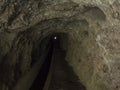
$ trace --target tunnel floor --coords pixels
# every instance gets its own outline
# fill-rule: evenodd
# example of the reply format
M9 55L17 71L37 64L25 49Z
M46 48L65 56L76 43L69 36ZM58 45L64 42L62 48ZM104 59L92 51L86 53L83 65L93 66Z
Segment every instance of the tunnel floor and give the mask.
M75 74L72 69L73 68L69 66L67 62L66 60L65 62L65 51L63 51L59 49L54 49L53 55L53 59L51 60L53 60L52 71L52 76L49 88L48 90L85 90L85 87L80 83L78 78Z
M73 72L72 67L69 66L67 62L66 60L65 62L65 51L64 51L59 48L58 49L57 43L56 46L55 44L53 48L52 46L49 52L45 62L44 61L43 67L40 71L39 74L35 80L30 90L86 90L84 86L78 81L80 81L75 73ZM49 81L49 85L46 85L46 83L48 83ZM47 80L49 76L49 78L51 79Z

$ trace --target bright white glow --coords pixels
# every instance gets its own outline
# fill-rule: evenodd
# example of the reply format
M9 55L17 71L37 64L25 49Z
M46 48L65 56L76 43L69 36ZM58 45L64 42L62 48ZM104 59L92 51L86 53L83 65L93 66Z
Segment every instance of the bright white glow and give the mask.
M55 39L57 39L56 35L54 38Z

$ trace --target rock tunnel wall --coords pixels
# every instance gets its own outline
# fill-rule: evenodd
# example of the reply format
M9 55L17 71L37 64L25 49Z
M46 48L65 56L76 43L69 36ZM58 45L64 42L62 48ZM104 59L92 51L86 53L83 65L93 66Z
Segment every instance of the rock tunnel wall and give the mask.
M68 34L68 43L67 47L66 59L73 68L76 73L79 77L81 82L86 86L87 90L119 90L120 88L120 45L120 26L119 28L120 18L119 14L120 12L120 4L119 0L83 0L59 0L61 1L55 0L43 0L39 1L31 0L21 0L17 1L17 0L12 1L4 0L0 2L0 72L1 70L0 77L0 90L10 90L14 87L16 82L23 76L32 69L31 65L32 59L31 55L34 47L43 40L42 39L53 33L64 33ZM62 41L63 45L65 44L65 41Z

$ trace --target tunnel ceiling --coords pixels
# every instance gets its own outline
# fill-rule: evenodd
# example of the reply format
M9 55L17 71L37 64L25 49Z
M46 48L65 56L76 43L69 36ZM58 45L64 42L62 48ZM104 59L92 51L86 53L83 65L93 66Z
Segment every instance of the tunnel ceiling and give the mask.
M6 0L2 0L0 3L0 71L3 71L3 73L0 73L0 90L3 90L4 87L8 90L8 88L12 88L20 77L26 73L31 69L31 61L32 63L31 54L34 46L41 42L44 38L51 34L58 33L66 33L68 36L68 47L67 45L68 50L66 55L66 59L73 68L83 84L87 87L87 90L119 90L120 88L120 29L120 15L119 17L120 9L120 0L11 0L13 1ZM67 43L63 40L64 45Z

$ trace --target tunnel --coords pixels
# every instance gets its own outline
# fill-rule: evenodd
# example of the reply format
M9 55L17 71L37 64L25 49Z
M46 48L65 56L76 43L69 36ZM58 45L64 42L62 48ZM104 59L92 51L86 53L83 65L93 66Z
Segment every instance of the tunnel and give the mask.
M79 90L86 90L84 86L80 83L78 82L78 78L75 74L72 69L65 60L65 58L67 47L67 41L68 37L67 34L63 33L57 33L50 35L46 37L42 40L48 40L48 42L46 46L46 48L47 48L45 52L48 52L45 54L47 54L39 72L36 78L33 82L32 86L31 86L30 90L55 90L59 89L63 90L61 89L72 90L74 89ZM66 42L66 47L63 48L63 42ZM44 41L40 42L42 43L46 42ZM33 54L37 52L35 50L35 52ZM66 68L65 69L65 70L62 69ZM71 76L68 75L70 74ZM49 37L49 41L48 39ZM59 65L60 64L62 65Z
M0 90L120 90L120 29L120 4L119 0L1 0L0 3Z

